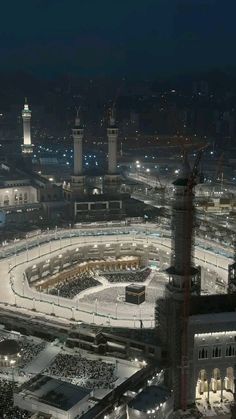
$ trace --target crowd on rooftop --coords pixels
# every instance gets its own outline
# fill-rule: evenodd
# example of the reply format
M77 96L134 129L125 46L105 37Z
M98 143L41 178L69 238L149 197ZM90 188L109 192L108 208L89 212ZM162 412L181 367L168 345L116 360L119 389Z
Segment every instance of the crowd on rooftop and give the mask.
M104 362L100 360L93 360L85 358L80 355L58 354L51 365L43 372L52 376L60 377L60 378L73 383L78 384L83 387L90 388L112 388L112 383L116 380L115 373L115 365L113 364Z
M19 363L19 367L23 369L26 365L27 365L45 348L46 342L43 341L39 343L35 343L35 341L31 340L31 341L25 337L22 338L19 343L21 348L20 353L21 357Z

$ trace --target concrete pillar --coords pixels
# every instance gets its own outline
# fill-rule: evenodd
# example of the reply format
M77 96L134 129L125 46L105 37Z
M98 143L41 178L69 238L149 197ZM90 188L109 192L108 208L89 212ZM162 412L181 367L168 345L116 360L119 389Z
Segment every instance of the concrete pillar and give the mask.
M223 380L222 379L220 380L221 386L220 392L221 390L221 397L220 395L221 399L221 403L223 400Z

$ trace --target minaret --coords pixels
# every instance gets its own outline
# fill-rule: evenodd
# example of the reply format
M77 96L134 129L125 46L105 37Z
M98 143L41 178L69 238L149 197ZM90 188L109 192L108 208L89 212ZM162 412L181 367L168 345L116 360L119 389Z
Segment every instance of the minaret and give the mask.
M199 286L198 270L193 265L193 259L192 255L193 251L193 236L194 220L193 189L195 184L190 186L191 171L187 159L185 158L181 172L178 178L173 183L175 191L172 209L172 254L171 267L166 270L169 276L169 283L167 286L167 294L175 295L175 298L182 300L184 295L184 284L186 280L186 276L189 277L190 294L199 294L200 291Z
M109 121L109 125L107 129L108 143L108 175L116 175L117 171L117 147L118 129L116 125L115 120L114 109L112 109L112 110Z
M75 121L75 126L72 130L74 143L74 176L81 176L83 172L83 164L82 145L84 133L84 130L81 124L81 122L77 111L77 115Z
M31 131L30 127L31 115L31 111L27 102L27 98L25 98L25 102L24 107L22 111L23 127L23 138L22 153L27 154L29 154L33 152L33 144L31 144Z
M188 402L188 319L190 307L191 296L196 295L200 295L201 285L201 272L199 267L195 267L193 261L194 221L194 187L197 183L196 172L197 167L195 162L194 168L191 170L186 158L185 159L182 170L178 178L173 182L174 188L174 199L172 209L172 251L171 266L166 271L170 280L166 285L164 298L157 300L156 307L156 325L162 344L166 351L168 360L168 367L166 375L166 384L173 389L174 401L174 409L183 408Z
M74 163L73 174L71 177L71 187L75 195L80 195L84 193L85 183L85 178L83 175L83 143L84 129L81 123L81 121L78 115L78 110L77 113L75 120L75 125L73 129L72 130L73 139L74 143Z

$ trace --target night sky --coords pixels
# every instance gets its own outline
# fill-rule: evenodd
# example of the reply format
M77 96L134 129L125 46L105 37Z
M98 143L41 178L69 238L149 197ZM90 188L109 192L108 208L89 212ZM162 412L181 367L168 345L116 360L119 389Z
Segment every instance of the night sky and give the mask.
M38 76L51 77L64 73L93 77L99 76L132 77L150 77L160 74L167 75L234 66L236 62L235 48L236 42L236 27L235 23L236 7L236 0L92 0L9 0L1 3L0 28L0 71L19 71L30 72Z

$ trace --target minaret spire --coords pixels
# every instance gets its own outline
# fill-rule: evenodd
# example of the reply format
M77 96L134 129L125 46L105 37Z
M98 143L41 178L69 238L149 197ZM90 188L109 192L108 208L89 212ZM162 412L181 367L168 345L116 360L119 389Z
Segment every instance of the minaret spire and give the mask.
M31 120L31 111L29 108L28 102L26 97L25 96L25 101L23 111L22 109L23 129L23 138L22 153L27 154L29 154L33 152L33 145L31 142L31 128L30 124Z
M83 173L83 142L84 130L82 124L81 126L81 121L79 115L79 109L81 108L76 108L76 112L75 125L73 129L72 129L74 144L74 176L81 176Z
M109 125L107 129L108 143L108 174L111 175L115 175L117 172L117 147L118 129L116 125L115 118L115 112L114 105L111 110L111 111L109 119Z

